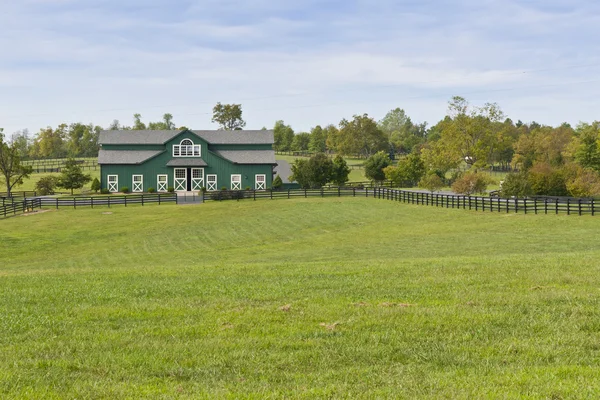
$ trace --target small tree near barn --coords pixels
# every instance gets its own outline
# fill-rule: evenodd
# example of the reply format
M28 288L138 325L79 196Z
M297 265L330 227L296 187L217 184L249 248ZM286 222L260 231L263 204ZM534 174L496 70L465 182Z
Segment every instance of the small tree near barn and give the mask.
M81 168L75 159L68 159L65 164L65 165L61 170L61 175L57 186L63 188L71 190L71 195L73 194L73 190L82 188L85 184L91 181L91 176L83 173Z
M22 165L20 159L18 146L14 143L10 145L4 141L3 130L4 129L0 128L0 172L6 187L7 194L10 198L11 191L14 186L22 184L24 178L27 178L31 174L33 170L31 166Z
M383 170L392 164L388 154L386 152L380 151L367 159L364 165L365 171L365 175L368 179L381 182L386 178Z

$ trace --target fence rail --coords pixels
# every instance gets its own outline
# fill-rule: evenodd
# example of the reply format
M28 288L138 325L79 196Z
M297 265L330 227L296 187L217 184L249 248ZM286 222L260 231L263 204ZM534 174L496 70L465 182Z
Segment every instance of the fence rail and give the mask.
M41 208L52 208L71 207L75 209L83 207L103 207L136 205L140 205L172 203L178 203L178 198L176 194L169 193L165 194L152 194L120 196L100 196L64 198L43 197L27 198L22 200L18 200L0 205L0 217L7 217Z
M282 199L317 197L368 197L419 205L493 212L512 213L557 214L561 213L581 215L595 215L600 209L597 202L592 198L563 198L557 197L508 199L487 197L428 193L386 188L387 187L343 188L309 189L268 190L264 191L223 191L206 194L205 201L215 201L253 199Z

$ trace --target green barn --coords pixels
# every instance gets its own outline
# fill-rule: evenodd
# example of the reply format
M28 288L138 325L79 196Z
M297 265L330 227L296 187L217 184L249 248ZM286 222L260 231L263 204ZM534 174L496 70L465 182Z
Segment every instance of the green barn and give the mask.
M252 131L206 131L185 129L181 130L154 131L146 130L112 131L101 131L99 138L100 149L98 159L101 171L101 186L111 192L118 192L125 187L134 192L147 192L149 188L153 188L158 192L166 192L171 188L178 192L198 191L205 187L207 191L215 191L224 188L231 190L243 190L247 188L261 190L271 188L274 168L277 165L273 148L274 137L273 132L268 130Z

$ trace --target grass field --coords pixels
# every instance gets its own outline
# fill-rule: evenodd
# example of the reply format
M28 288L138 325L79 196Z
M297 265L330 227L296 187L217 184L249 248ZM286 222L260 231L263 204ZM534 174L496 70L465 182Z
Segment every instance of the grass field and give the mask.
M37 181L41 178L45 176L54 176L59 177L61 173L32 173L29 178L25 179L23 184L16 187L12 190L17 192L22 191L34 191ZM97 178L100 179L100 170L99 169L95 170L84 170L83 173L89 175L93 178ZM86 184L82 190L75 190L74 193L81 193L83 189L83 191L89 191L91 186L91 181ZM56 188L56 191L63 192L70 192L70 190L58 188Z
M383 398L597 398L600 394L600 220L593 217L497 214L412 206L375 199L349 198L216 203L193 206L153 206L105 209L52 211L0 221L0 398Z

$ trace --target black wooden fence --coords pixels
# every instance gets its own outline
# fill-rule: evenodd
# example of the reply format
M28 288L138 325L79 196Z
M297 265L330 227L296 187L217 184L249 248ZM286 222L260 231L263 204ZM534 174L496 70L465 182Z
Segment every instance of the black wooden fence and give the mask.
M67 198L55 197L43 197L27 198L10 202L0 205L0 217L6 217L42 208L52 208L71 207L75 209L83 207L104 207L136 205L140 205L172 203L178 203L178 198L176 193L166 193L164 194L149 194L135 195L113 196L79 197Z
M557 214L561 213L583 215L588 214L594 216L600 209L596 201L592 198L565 198L557 197L508 199L477 196L468 196L448 194L440 194L393 189L383 187L365 188L339 188L274 190L258 191L251 190L245 191L224 191L205 194L205 201L241 200L246 199L283 199L317 197L368 197L419 205L493 212L512 213Z

